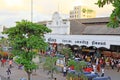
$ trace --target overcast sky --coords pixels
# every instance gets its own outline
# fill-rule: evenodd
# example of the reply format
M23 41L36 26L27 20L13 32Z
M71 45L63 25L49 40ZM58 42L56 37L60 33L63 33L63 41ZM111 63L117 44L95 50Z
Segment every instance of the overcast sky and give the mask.
M98 17L108 17L113 9L111 5L104 6L104 8L98 8L98 6L93 3L97 2L98 1L96 0L33 0L33 21L36 22L47 20L51 20L52 15L55 11L59 11L62 16L62 18L67 18L69 15L69 11L73 9L75 7L73 6L83 5L88 6L95 10L96 10L97 16ZM31 0L0 0L0 27L0 29L2 25L3 26L9 27L15 25L15 22L24 19L30 20L31 16Z

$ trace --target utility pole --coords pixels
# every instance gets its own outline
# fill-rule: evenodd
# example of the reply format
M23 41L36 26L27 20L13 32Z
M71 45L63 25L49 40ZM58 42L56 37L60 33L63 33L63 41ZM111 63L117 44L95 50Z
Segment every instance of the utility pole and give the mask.
M31 22L33 22L33 0L31 0Z

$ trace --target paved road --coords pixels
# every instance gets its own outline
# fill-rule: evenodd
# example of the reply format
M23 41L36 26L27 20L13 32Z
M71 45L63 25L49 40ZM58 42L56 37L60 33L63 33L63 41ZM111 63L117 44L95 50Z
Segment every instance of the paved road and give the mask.
M27 75L25 71L24 70L20 70L17 68L18 67L14 65L13 69L12 67L11 70L12 74L10 75L11 79L12 80L18 80L23 77L27 79ZM42 68L38 69L35 73L34 71L31 78L33 79L31 80L49 80L50 76L51 75L47 75L47 71L43 71L43 69ZM7 78L6 69L7 71L8 65L3 66L5 67L0 67L0 74L2 77L2 79L2 80L6 80L7 79L3 79L3 77L6 78ZM54 74L54 77L58 78L56 79L59 80L66 80L65 77L63 77L61 73L56 73L58 74Z
M13 68L11 68L12 73L10 77L11 77L11 80L18 80L23 77L26 78L27 78L27 75L25 71L23 70L18 70L16 65L15 64ZM35 72L32 74L32 80L49 80L50 75L49 74L48 76L46 71L42 71L44 70L41 68L39 69ZM105 70L105 76L110 76L112 80L120 80L120 72L117 72L116 68L115 70L112 70L108 69L110 70ZM6 71L8 67L8 65L5 65L5 67L0 67L0 74L2 77L2 79L0 80L7 80L5 79L7 76ZM66 80L65 77L62 76L62 73L56 73L58 74L54 74L54 75L57 79L58 80ZM101 74L100 72L99 74Z

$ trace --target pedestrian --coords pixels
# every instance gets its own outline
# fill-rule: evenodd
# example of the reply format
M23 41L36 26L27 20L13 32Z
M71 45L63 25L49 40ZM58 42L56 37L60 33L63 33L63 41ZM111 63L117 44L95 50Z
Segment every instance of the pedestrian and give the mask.
M47 74L48 76L51 72L51 71L50 69Z
M96 73L96 66L93 62L93 65L92 65L94 73Z
M57 78L54 78L54 80L57 80Z
M114 69L114 66L115 64L113 59L111 62L111 68Z
M102 68L101 71L102 72L101 77L104 77L104 68Z
M9 60L9 67L12 68L12 60Z
M97 72L100 72L100 63L98 63L97 68Z
M67 67L65 65L63 68L63 76L65 77L67 73Z
M1 59L1 67L4 67L5 61L4 59Z
M10 78L11 71L9 67L6 72L7 72L7 79L9 80Z
M117 72L119 72L120 68L120 61L117 66L118 68Z
M110 58L107 57L105 61L106 65L106 68L109 69L110 65L110 61L111 63Z

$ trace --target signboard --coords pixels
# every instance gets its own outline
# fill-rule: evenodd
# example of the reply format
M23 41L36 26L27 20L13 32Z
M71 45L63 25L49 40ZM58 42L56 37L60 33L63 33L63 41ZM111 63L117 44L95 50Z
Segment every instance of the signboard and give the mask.
M94 46L98 48L101 47L105 47L109 49L110 47L110 45L120 45L120 37L118 36L106 36L102 35L104 36L100 35L45 35L45 40L46 42L55 43L60 44L58 43L67 44L73 45L84 46L82 45L90 47L88 46Z

